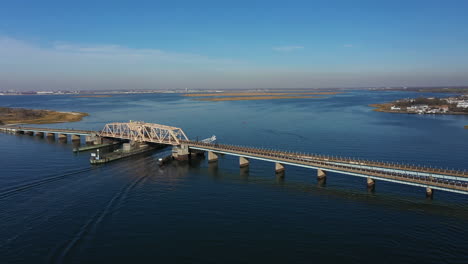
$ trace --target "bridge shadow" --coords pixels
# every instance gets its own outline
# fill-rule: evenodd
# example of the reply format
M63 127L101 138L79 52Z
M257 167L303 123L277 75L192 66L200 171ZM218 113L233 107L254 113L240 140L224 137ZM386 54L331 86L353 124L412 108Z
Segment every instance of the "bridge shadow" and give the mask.
M390 193L376 193L376 185L369 187L364 183L364 187L357 189L344 189L327 185L327 178L320 179L312 178L317 183L308 182L288 181L284 174L270 177L272 178L258 177L254 177L248 167L240 168L238 174L234 173L229 169L222 169L217 162L206 165L204 159L192 159L187 167L189 168L189 172L194 172L203 175L210 175L214 180L221 181L255 184L271 188L278 188L282 191L294 193L303 193L315 196L323 197L341 200L350 200L375 206L379 206L404 211L424 211L425 213L443 216L455 217L468 220L468 211L466 205L456 202L432 200L424 198L424 191L420 191L421 197L407 196ZM332 174L327 177L336 176Z
M246 167L241 167L240 170L240 174L239 172L240 178L241 179L245 181L248 181L249 180L250 170L248 166Z

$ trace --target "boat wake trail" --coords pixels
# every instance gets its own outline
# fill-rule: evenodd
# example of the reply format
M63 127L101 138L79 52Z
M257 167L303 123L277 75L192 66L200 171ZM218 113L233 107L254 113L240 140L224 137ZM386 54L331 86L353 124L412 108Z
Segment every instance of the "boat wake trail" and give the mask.
M72 176L93 170L95 168L85 168L87 169L83 169L75 171L52 176L32 182L17 186L3 190L0 191L0 199L2 199L29 189L49 183L57 181Z
M112 197L102 210L97 213L87 221L73 237L70 241L69 241L63 246L57 249L50 259L52 263L64 263L73 251L79 250L80 245L82 245L85 241L93 238L97 231L99 226L108 215L111 214L121 206L121 205L127 198L134 188L147 179L149 175L148 174L137 178L130 182L126 185Z

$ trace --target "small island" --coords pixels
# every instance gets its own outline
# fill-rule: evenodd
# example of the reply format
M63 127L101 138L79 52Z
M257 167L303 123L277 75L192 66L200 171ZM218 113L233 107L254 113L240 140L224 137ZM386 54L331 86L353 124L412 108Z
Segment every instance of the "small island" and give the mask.
M88 116L88 113L74 112L62 112L47 110L28 109L22 108L16 108L0 107L0 125L15 124L40 124L55 123L74 122L81 121L83 117Z
M392 102L380 104L372 104L368 106L375 107L374 111L383 112L396 113L419 114L457 114L468 115L468 95L460 95L460 96L444 98L428 97L429 98L421 97L414 99L409 98L405 99L402 99Z

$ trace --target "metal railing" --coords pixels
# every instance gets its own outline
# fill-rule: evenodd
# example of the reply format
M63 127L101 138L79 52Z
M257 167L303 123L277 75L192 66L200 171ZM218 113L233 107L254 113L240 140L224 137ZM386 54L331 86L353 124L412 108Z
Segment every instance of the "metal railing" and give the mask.
M445 171L451 174L443 173L443 170L428 170L424 167L412 166L408 167L402 166L389 166L385 163L387 167L398 170L392 171L385 171L380 168L386 168L379 162L361 162L360 160L331 158L318 155L307 155L299 153L287 152L229 145L204 143L200 142L186 141L189 146L200 147L214 151L227 152L241 156L243 155L272 160L279 162L286 162L299 165L304 165L324 169L334 170L346 173L352 173L374 177L383 178L396 181L400 181L430 186L435 186L443 188L464 191L468 192L468 185L466 172L451 170ZM418 174L418 172L438 172L442 177L435 177L431 175ZM452 176L456 179L447 179L443 178L444 175ZM342 162L337 164L337 161Z

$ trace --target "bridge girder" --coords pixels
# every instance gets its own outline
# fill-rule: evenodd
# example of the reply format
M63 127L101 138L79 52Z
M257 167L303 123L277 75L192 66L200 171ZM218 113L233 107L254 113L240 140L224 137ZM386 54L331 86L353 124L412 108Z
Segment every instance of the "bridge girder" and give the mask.
M109 123L105 125L103 130L98 134L103 137L110 137L114 138L127 139L138 142L147 142L174 145L180 145L182 140L189 141L186 135L181 128L174 127L151 123L147 123L138 121L131 121L126 123Z

